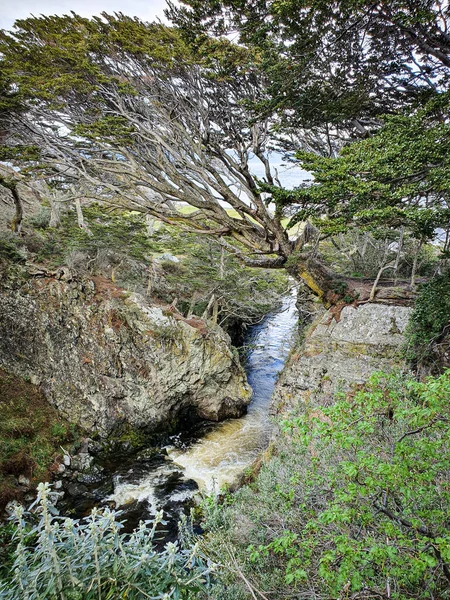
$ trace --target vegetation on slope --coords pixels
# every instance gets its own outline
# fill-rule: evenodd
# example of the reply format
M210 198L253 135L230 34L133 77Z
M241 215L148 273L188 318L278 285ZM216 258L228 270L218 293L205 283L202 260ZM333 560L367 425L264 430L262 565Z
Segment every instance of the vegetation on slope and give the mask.
M427 283L422 285L412 313L406 333L406 357L416 369L429 371L435 373L440 373L444 367L450 368L450 270L436 276Z
M0 514L2 514L6 505L13 500L22 501L26 495L34 496L37 483L50 479L53 466L57 464L55 459L62 454L61 447L67 447L79 436L79 432L59 415L56 409L49 404L36 386L19 378L0 370ZM11 540L14 530L10 524L0 524L0 579L8 574L11 566L11 556L13 545Z
M37 483L49 477L52 464L56 456L61 453L61 446L74 441L76 432L45 399L36 386L19 378L0 370L0 408L1 412L0 427L0 512L11 499L22 499L25 488L18 486L17 477L22 476L29 480L29 484L25 486L26 490L34 489Z
M24 245L28 259L52 269L65 264L76 274L105 276L126 289L144 294L152 300L169 304L175 301L177 309L185 315L189 313L202 317L213 295L217 302L218 322L232 333L239 333L239 325L259 321L264 315L279 306L281 295L289 288L285 272L246 267L230 254L226 253L214 239L185 232L178 227L153 223L149 232L145 217L141 213L121 211L107 212L97 203L84 208L85 228L79 228L75 213L69 210L62 215L60 228L49 227L50 211L45 207L25 224L23 237L10 241L4 252L20 257L20 244Z
M217 585L214 596L216 600L258 598L391 598L401 600L450 597L450 537L448 529L448 508L450 500L450 446L449 419L450 372L421 383L400 375L375 374L364 388L338 398L330 408L306 407L280 424L284 434L277 441L277 453L263 468L254 482L227 499L223 507L210 502L207 526L210 531L205 544L211 554L225 565L225 581Z

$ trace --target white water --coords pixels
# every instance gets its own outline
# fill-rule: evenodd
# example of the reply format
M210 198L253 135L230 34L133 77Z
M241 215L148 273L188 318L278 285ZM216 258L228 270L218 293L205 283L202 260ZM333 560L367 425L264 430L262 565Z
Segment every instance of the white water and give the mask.
M228 420L206 435L190 448L184 451L176 448L169 448L168 452L171 459L183 468L185 476L196 481L201 490L218 493L225 485L234 483L244 470L252 464L267 443L270 435L270 422L268 415L270 401L278 373L282 369L290 349L298 315L295 307L296 295L294 290L284 301L280 312L267 316L260 325L254 326L248 343L255 346L249 353L246 369L249 382L253 390L253 396L247 415L239 419Z
M254 461L266 446L270 436L269 406L278 373L282 369L291 347L298 317L295 305L296 301L296 292L294 288L285 298L279 312L269 315L259 324L252 327L246 342L250 347L246 369L248 380L253 390L253 396L246 415L239 419L228 420L219 424L211 431L195 442L187 450L171 446L166 447L168 458L164 464L150 471L135 482L123 481L118 476L114 482L114 494L107 499L115 501L117 506L123 506L135 501L146 502L152 513L164 503L155 496L155 488L161 485L163 480L175 472L181 470L184 480L194 480L202 491L218 493L226 484L232 484ZM178 492L174 490L175 495L167 500L183 502L196 493L192 490Z

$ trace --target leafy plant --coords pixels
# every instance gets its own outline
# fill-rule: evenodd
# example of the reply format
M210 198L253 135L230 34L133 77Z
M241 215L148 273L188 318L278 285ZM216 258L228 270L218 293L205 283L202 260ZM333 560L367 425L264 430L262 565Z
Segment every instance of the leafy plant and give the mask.
M107 509L102 513L94 509L89 517L82 521L56 517L49 499L50 488L48 484L40 484L38 488L38 499L33 514L25 513L20 505L15 510L16 522L14 564L10 578L0 584L0 596L5 600L66 600L135 599L194 600L200 590L207 588L211 567L199 554L197 546L184 549L177 543L168 542L163 550L155 550L155 544L157 527L162 521L162 514L157 514L153 522L141 522L139 527L131 534L121 533L122 525L115 519L119 514ZM30 535L35 537L35 544L29 544ZM32 523L31 529L26 523Z
M433 345L439 342L441 338L450 335L450 270L443 274L435 277L429 282L421 286L406 332L406 340L405 351L407 359L419 366L424 366L436 371L440 369L439 356L434 352Z
M238 586L243 597L332 598L351 598L388 597L398 600L450 598L450 535L448 529L448 509L450 502L450 444L449 419L450 371L421 383L399 375L375 374L364 389L339 397L333 406L325 408L309 407L281 423L283 435L279 440L279 452L263 469L254 483L238 493L233 504L214 511L206 520L212 531L207 543L212 554L228 562L229 569L224 571L224 584L219 585L222 598L233 598L225 592L228 585ZM239 571L243 574L254 595L250 593L247 585L239 585Z

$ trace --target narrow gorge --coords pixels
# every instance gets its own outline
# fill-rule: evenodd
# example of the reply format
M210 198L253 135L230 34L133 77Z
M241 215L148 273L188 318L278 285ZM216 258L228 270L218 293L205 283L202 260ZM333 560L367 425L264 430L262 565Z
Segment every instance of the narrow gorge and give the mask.
M34 14L8 0L0 8L0 600L450 600L450 0L394 0L390 2L295 0L165 0L151 3L68 0L55 9L49 0L35 0Z

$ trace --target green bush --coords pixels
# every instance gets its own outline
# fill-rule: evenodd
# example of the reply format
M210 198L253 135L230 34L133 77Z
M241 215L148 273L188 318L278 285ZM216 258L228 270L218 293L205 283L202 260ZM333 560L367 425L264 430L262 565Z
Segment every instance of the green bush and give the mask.
M18 263L25 262L26 256L23 250L20 246L20 238L15 234L8 232L2 232L0 239L0 261L4 260Z
M439 361L433 351L433 345L444 333L444 329L450 326L450 270L443 274L435 277L429 282L421 286L406 332L406 358L416 365L428 367L435 371L439 371Z
M101 513L94 509L89 517L82 521L56 517L49 501L49 484L40 484L38 488L38 500L34 515L24 514L22 506L18 506L15 511L17 522L15 536L16 547L14 553L15 558L10 579L0 584L0 597L5 600L112 600L127 599L194 600L200 591L206 589L211 569L199 554L196 546L184 550L176 543L167 543L164 549L159 551L155 549L155 531L163 516L159 513L152 523L143 523L131 534L121 534L121 524L116 521L116 515L108 509ZM35 517L39 520L36 525L30 525Z
M51 212L49 208L45 206L41 206L36 214L28 218L28 225L40 229L46 229L49 225L51 216Z
M335 599L390 598L397 600L450 598L450 535L448 518L450 505L450 371L421 383L396 375L375 375L364 389L339 398L332 407L304 407L304 412L283 422L278 454L264 467L254 483L238 492L231 503L220 510L212 506L206 519L210 532L207 545L210 554L225 563L222 582L213 596L231 600L235 598L306 598Z

